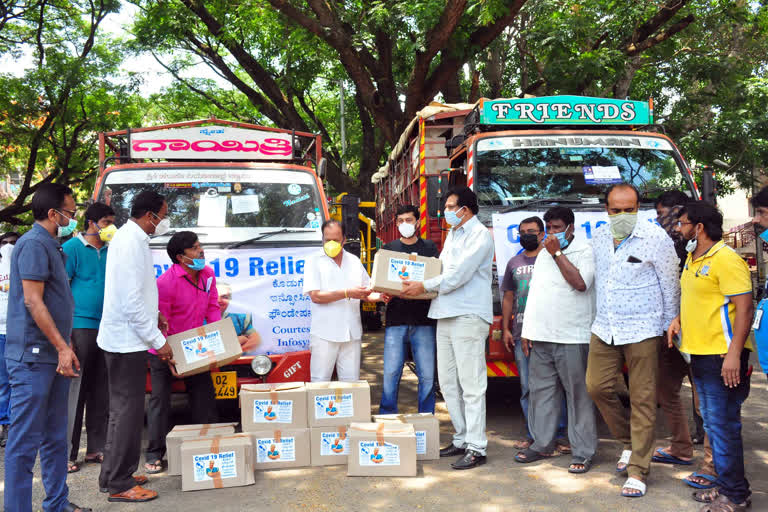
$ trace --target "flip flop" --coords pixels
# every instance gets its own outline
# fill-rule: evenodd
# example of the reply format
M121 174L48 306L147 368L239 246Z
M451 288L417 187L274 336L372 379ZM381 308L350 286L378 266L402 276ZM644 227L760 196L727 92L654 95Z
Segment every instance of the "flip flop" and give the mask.
M164 464L162 460L159 460L152 463L146 462L144 468L144 472L148 474L157 474L163 472L165 469ZM146 466L154 466L159 469L150 469Z
M682 465L692 465L692 460L685 460L670 454L659 448L652 457L653 462L669 464Z
M579 457L574 457L571 462L568 469L569 473L577 474L581 474L586 473L591 469L592 463L591 459L587 458ZM584 468L572 468L573 465L582 465Z
M621 455L618 461L617 460L616 471L618 473L623 473L627 471L627 468L632 452L631 450L624 450ZM620 469L619 465L624 465Z
M709 489L716 487L716 483L717 477L711 475L695 472L690 475L682 479L684 483L691 487L704 490ZM692 477L702 478L710 482L710 484L704 485L690 480L691 476Z
M80 469L80 465L76 462L70 461L69 463L68 461L67 473L75 473L79 471Z
M550 457L549 456L536 451L529 448L521 451L514 457L516 462L523 463L530 463L547 458Z
M621 496L631 498L636 498L645 496L647 488L646 484L642 481L633 477L629 477L622 488ZM628 493L625 490L630 489L640 491L640 494Z

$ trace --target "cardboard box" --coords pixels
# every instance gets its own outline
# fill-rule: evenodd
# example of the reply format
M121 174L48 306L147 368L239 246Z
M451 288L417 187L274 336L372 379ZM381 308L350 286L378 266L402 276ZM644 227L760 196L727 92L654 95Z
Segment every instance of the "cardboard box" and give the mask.
M310 429L311 445L311 466L321 466L343 464L347 464L349 449L348 426L339 426L337 427L318 427Z
M307 428L308 424L307 415L307 395L305 386L303 382L293 382L281 384L251 384L241 386L240 395L241 419L243 433L261 431L277 428Z
M419 255L379 249L376 253L371 279L371 283L373 290L395 295L400 294L403 281L416 281L421 282L441 274L441 262L438 258L418 256ZM432 299L438 295L432 291L412 298L417 299Z
M348 476L416 476L417 471L416 460L416 438L413 425L408 423L392 422L384 423L351 423L349 430L349 436L350 450L348 458Z
M253 465L253 452L251 439L248 434L233 434L235 435L198 439L186 439L182 441L181 448L182 478L182 491L199 490L250 485L255 483Z
M439 421L434 414L428 413L415 413L411 414L400 414L374 415L372 420L376 423L396 422L397 423L408 423L413 425L416 437L416 446L417 460L436 460L440 458L439 454L440 446L440 434Z
M176 425L166 437L166 445L168 464L167 474L171 475L181 475L181 447L182 441L186 439L205 438L223 436L234 434L235 423L218 423L216 424L202 424Z
M370 421L370 388L366 380L356 382L322 382L306 383L307 392L309 427L334 426L345 426L353 422L365 422Z
M176 369L180 376L185 377L209 371L211 367L218 367L229 363L242 356L242 350L231 319L227 318L223 320L185 331L168 337L167 341L173 349L174 359L176 363Z
M250 432L253 448L254 470L280 469L309 466L311 458L310 437L309 428L301 429L278 429Z

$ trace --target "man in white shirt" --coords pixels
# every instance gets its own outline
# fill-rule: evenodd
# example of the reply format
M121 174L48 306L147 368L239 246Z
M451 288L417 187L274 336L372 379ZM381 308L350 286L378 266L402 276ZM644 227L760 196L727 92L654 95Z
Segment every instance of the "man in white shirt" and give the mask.
M536 260L529 292L522 332L522 343L530 345L529 378L530 405L529 422L534 441L530 447L517 454L515 461L527 464L545 457L553 451L564 397L568 408L568 434L573 456L569 469L570 473L585 473L590 469L597 446L597 435L594 406L587 392L585 378L589 348L590 330L595 311L594 298L594 265L592 247L587 241L574 238L574 213L569 207L558 206L548 209L544 216L548 235L542 244L546 250Z
M439 383L455 430L452 444L440 450L440 456L462 456L451 466L455 469L470 469L486 462L486 406L485 397L487 382L485 344L493 318L491 280L494 250L492 237L488 229L475 217L479 210L476 195L466 185L450 189L444 206L445 218L452 228L446 239L440 258L442 262L442 275L422 282L403 282L403 296L417 296L425 292L437 292L438 296L431 303L428 317L437 319L437 358Z
M144 475L133 477L140 460L144 412L144 399L147 370L147 349L155 349L161 359L172 362L172 351L159 327L164 321L158 314L158 293L152 256L149 246L149 234L162 234L168 231L170 222L166 217L168 208L163 196L151 190L144 190L133 200L131 219L117 231L111 242L106 264L103 312L96 344L104 351L109 383L109 422L104 460L99 479L100 490L109 493L109 502L144 502L156 498L159 493L140 487L148 480Z
M311 298L310 348L311 352L310 371L312 383L330 381L335 367L339 381L359 381L362 331L360 312L360 300L373 302L388 299L378 293L372 293L369 287L370 279L359 258L343 249L345 234L342 224L334 220L324 221L321 228L323 239L323 252L308 261L305 268L303 292Z
M617 472L626 471L629 477L622 489L622 495L628 497L644 496L653 448L657 404L658 348L663 333L678 314L680 305L679 260L672 240L660 226L645 220L637 221L640 193L631 185L623 183L609 187L605 200L610 223L595 230L593 239L597 311L592 331L586 380L587 389L615 438L623 443L624 450L617 464ZM625 363L628 367L631 416L628 420L624 409L616 394L616 381Z

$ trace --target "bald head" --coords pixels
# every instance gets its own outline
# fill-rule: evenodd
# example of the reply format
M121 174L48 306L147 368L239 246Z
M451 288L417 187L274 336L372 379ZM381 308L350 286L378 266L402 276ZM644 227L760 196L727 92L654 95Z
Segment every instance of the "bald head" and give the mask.
M638 211L640 195L637 189L631 185L626 183L622 183L611 186L607 191L605 197L606 209L609 215L615 215L621 213L630 213Z

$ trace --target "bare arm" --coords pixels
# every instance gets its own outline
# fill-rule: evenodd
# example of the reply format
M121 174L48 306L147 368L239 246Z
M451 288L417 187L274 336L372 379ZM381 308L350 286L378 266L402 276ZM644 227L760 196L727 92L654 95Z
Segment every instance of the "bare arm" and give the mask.
M578 269L570 262L565 254L555 257L555 253L561 249L560 244L556 236L550 234L544 241L544 246L549 254L553 257L563 277L570 286L576 290L582 292L586 291L587 286Z
M735 318L733 332L733 336L723 363L721 373L724 380L724 384L729 387L736 387L740 382L740 359L742 351L749 333L754 312L754 307L751 293L743 294L729 297L730 301L735 305Z
M514 317L516 303L515 292L513 291L505 291L502 300L502 336L504 344L508 351L512 351L514 347L514 341L511 329L511 324Z

